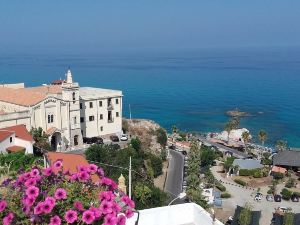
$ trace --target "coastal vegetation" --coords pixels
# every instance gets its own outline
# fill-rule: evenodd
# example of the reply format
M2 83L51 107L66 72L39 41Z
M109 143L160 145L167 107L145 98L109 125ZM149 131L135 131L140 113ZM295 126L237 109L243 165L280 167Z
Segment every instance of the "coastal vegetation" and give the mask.
M153 185L153 180L155 178L162 174L162 164L163 160L158 156L143 149L141 144L139 138L132 139L129 147L122 149L117 145L93 145L86 150L85 154L88 161L101 165L105 170L108 176L115 180L122 174L126 178L127 186L128 188L128 177L129 157L131 157L132 163L132 182L134 187L133 192L133 198L136 202L136 207L140 209L163 206L167 200L168 195Z
M251 137L249 132L246 131L242 133L242 138L244 142L245 148L245 152L247 152L247 145L250 140Z
M287 146L287 141L282 140L278 140L276 143L275 148L276 146L277 151L282 151L286 150L288 145Z
M235 117L231 119L225 124L224 130L227 131L228 135L227 143L228 141L229 143L230 132L233 130L238 128L239 124L240 123L239 118Z
M258 137L264 147L264 144L267 139L267 134L264 130L260 130L258 134Z

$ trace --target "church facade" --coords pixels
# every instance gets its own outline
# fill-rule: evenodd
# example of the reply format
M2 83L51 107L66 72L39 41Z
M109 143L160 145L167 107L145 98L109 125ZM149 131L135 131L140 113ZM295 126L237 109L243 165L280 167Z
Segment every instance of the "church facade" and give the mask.
M114 134L120 134L122 130L122 91L87 87L80 87L77 82L73 82L73 78L70 70L68 70L65 80L56 81L49 85L25 88L24 84L12 84L0 86L0 128L23 124L29 129L41 127L49 137L49 140L53 149L63 151L75 146L79 146L83 144L83 137L96 137Z

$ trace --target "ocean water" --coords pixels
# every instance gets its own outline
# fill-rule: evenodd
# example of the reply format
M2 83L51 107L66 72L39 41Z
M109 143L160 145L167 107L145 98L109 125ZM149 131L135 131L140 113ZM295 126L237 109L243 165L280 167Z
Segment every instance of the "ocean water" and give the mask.
M124 115L128 117L128 105L131 104L132 117L153 119L169 130L174 123L183 131L213 132L221 131L228 120L225 112L236 107L253 115L241 120L241 126L249 129L255 140L259 129L265 129L268 134L267 145L273 145L277 139L286 139L291 147L300 147L300 48L281 49L229 50L202 50L190 52L155 53L110 55L0 55L0 83L26 82L26 86L33 86L48 83L55 79L64 78L64 74L70 65L74 80L79 82L81 86L90 86L123 90L124 96L123 107Z

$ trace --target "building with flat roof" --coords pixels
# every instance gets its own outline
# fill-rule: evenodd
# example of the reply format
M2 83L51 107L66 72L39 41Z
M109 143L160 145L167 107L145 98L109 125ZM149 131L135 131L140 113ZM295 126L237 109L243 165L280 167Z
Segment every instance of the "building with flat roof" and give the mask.
M94 137L121 133L122 129L122 91L104 89L80 87L78 82L73 82L73 78L70 70L68 70L65 80L59 80L52 83L53 84L26 88L23 83L18 84L0 85L0 128L22 124L24 124L28 129L41 127L49 137L52 149L63 151L71 147L83 145L83 137Z

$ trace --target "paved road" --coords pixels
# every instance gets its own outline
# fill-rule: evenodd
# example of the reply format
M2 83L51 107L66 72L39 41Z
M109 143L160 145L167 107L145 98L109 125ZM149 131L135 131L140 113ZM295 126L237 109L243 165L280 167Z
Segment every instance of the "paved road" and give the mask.
M177 151L170 150L170 154L171 158L169 164L168 172L167 177L165 188L165 191L175 196L179 195L182 191L183 172L184 162L184 156L179 152L175 152Z
M220 144L210 141L203 137L199 136L197 136L197 140L198 139L203 142L219 148L219 150L224 152L227 151L231 152L238 158L245 158L249 157L249 155L245 153L241 152L237 150Z

